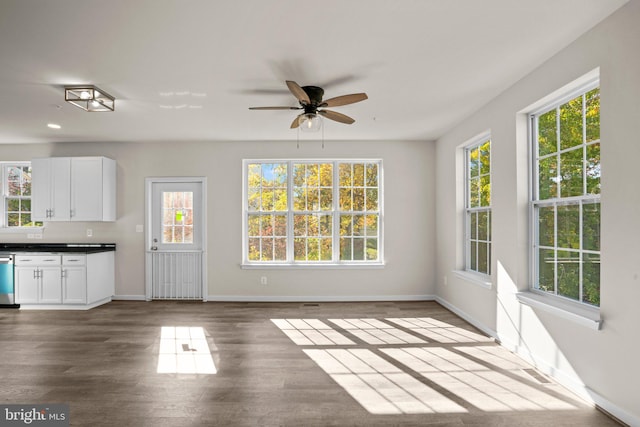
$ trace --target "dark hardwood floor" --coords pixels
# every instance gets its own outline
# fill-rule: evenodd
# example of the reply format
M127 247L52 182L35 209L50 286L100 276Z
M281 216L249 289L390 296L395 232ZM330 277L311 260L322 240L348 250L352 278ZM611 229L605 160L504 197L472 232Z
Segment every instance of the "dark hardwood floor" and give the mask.
M325 303L316 304L274 303L118 302L85 311L52 311L0 310L1 404L69 403L71 425L86 426L393 426L416 425L441 426L614 426L619 424L548 379L435 302ZM198 342L197 331L203 331L206 338ZM215 373L200 373L215 366ZM176 370L195 373L171 373Z

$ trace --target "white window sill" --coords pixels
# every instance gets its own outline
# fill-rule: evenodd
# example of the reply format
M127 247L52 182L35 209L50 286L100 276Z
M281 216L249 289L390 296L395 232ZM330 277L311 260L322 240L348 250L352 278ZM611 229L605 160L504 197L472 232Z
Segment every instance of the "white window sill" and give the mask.
M603 321L600 316L600 311L597 307L582 306L578 303L574 303L570 301L563 301L561 298L530 291L516 293L516 296L519 302L532 308L541 310L571 321L594 330L600 330L602 326Z
M241 269L323 269L380 269L385 267L384 262L377 262L375 263L298 263L294 264L284 263L244 263L240 265Z
M488 289L492 289L491 276L479 273L463 270L453 270L453 273L460 278L471 283L482 287Z

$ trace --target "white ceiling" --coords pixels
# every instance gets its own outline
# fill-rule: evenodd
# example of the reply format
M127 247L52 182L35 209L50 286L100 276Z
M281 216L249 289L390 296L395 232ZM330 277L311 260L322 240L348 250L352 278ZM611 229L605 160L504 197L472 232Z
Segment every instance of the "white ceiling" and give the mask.
M325 87L325 98L365 91L370 100L334 109L357 120L351 126L325 120L324 138L328 140L433 140L623 5L628 0L327 0L319 2L284 0L0 0L0 143L75 141L214 141L279 140L296 138L296 131L288 128L297 111L249 111L248 106L296 106L297 102L285 87L285 80ZM115 113L87 113L64 102L63 85L90 83L117 97ZM58 131L45 126L51 122L62 125Z

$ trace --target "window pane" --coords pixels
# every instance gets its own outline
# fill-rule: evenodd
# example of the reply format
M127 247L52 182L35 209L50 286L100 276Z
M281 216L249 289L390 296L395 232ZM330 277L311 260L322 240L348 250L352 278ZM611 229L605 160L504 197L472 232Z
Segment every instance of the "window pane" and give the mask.
M538 286L540 290L548 292L555 293L555 255L554 257L555 251L550 249L539 249L538 266Z
M490 141L486 141L478 147L479 152L479 156L480 174L485 175L490 173Z
M480 178L474 178L469 181L469 207L473 208L480 206Z
M378 239L374 238L368 238L367 240L366 238L367 245L366 252L367 260L369 260L373 261L378 259L378 249L377 245Z
M491 190L490 176L485 175L480 178L480 206L485 207L490 205L491 195L490 196Z
M378 185L378 164L369 163L367 164L366 175L366 185L369 187L377 187Z
M558 295L564 296L575 300L579 300L580 276L580 256L578 252L570 251L558 251L557 273Z
M287 242L286 238L275 238L274 241L274 260L279 261L286 261L286 256Z
M365 191L364 193L364 188L354 188L353 191L353 205L352 210L355 211L364 211L365 209L365 202L364 197Z
M478 239L478 233L477 235L478 227L478 216L477 212L473 212L469 214L470 218L470 231L469 229L471 239L476 240Z
M7 211L10 212L19 212L20 210L20 199L7 199Z
M586 162L585 169L587 184L587 194L600 194L600 177L601 173L600 166L600 143L596 143L587 146L586 151Z
M600 94L599 87L585 94L586 102L586 114L585 118L586 124L586 142L588 142L600 139Z
M378 215L366 215L366 232L367 236L377 236L378 234Z
M378 209L378 190L376 189L370 189L370 188L366 190L366 210L369 211L374 211Z
M555 208L552 206L548 207L540 207L538 210L538 230L539 246L548 246L553 247L555 244Z
M544 200L557 197L557 184L558 180L557 171L557 156L552 156L539 161L538 176L539 181L538 190L538 200Z
M488 263L487 265L488 257L488 244L483 242L478 242L478 272L484 273L488 273Z
M478 177L480 173L479 158L479 150L476 146L476 148L469 150L468 156L469 156L468 162L469 172L469 177L474 178Z
M579 205L565 205L557 207L557 231L558 247L563 248L580 249L580 209Z
M544 156L553 153L557 151L557 110L554 109L538 117L538 152L539 156Z
M573 147L583 143L582 103L583 96L580 96L559 107L560 109L560 146L561 150Z
M600 203L583 204L583 250L600 251Z
M583 266L583 295L582 299L585 303L597 306L600 304L600 256L596 254L583 254L584 261Z
M560 157L561 197L569 197L584 195L583 184L583 174L584 170L583 165L583 149L575 149L561 154Z
M364 239L362 238L354 238L353 241L353 260L363 260L365 259L364 250Z
M478 240L487 241L488 239L488 220L486 211L480 211L477 213L478 231Z
M478 245L477 241L471 241L470 244L470 269L474 271L478 271L477 262L477 249Z
M341 238L340 241L340 260L344 261L348 261L352 260L352 240L354 239L348 238Z
M260 216L256 215L249 215L248 220L248 235L251 236L258 236L260 231Z
M353 186L356 187L364 187L365 177L365 171L364 164L360 163L355 163L357 164L353 164Z
M341 163L339 166L339 178L340 180L339 185L342 187L350 187L352 184L352 165L348 163Z
M340 209L348 211L352 210L352 192L350 188L341 188L340 191Z

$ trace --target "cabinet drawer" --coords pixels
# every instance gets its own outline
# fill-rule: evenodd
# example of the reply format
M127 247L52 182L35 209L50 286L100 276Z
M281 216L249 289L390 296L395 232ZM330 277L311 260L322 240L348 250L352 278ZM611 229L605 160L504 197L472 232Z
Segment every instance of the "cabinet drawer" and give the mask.
M40 266L45 265L60 265L61 261L61 257L58 255L16 255L15 260L15 266L25 266L36 265Z
M86 256L84 255L63 255L62 258L62 264L66 266L84 266L86 263Z

